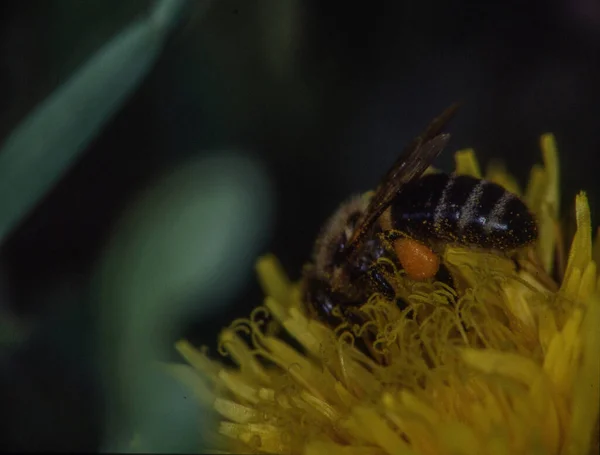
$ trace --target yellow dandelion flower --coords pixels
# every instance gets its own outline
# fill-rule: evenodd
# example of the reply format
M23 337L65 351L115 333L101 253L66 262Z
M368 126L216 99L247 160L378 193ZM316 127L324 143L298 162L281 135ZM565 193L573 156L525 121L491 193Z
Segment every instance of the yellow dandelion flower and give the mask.
M236 320L220 336L220 353L230 358L236 366L221 364L182 340L175 346L197 374L179 364L173 371L189 383L200 400L220 415L218 428L206 435L209 444L225 453L311 454L566 454L597 454L600 402L600 282L596 263L600 255L598 237L593 247L589 205L585 193L576 195L577 227L563 271L552 270L561 241L558 226L558 159L553 135L545 135L540 139L545 165L533 168L528 188L522 193L514 179L495 163L483 175L471 149L456 153L457 172L485 177L522 195L539 222L539 239L530 258L518 263L495 254L448 247L443 260L460 280L459 293L441 283L412 283L399 271L394 278L411 311L401 310L374 294L361 309L371 317L365 326L329 328L310 318L301 303L298 283L291 283L273 256L262 257L257 264L258 275L267 297L248 319ZM366 325L377 334L371 346L380 361L364 353L357 344Z

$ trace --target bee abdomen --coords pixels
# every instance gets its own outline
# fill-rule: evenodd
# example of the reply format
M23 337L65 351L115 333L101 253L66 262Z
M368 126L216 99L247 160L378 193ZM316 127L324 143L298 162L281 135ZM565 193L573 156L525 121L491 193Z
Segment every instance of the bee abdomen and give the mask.
M472 246L505 250L517 248L533 241L537 236L537 227L534 219L523 201L497 184L465 175L429 174L406 185L390 207L392 227L406 233L417 240L424 241L432 239Z

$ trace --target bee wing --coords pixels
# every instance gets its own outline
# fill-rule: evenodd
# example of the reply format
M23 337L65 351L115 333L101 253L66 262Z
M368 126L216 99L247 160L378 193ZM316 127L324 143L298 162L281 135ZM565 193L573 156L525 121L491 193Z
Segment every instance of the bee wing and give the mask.
M454 104L445 110L442 114L432 121L425 131L408 145L400 156L393 164L382 180L370 202L348 246L348 255L353 256L371 227L387 208L405 185L421 175L430 165L446 146L450 138L450 134L440 134L441 130L453 116L458 108L458 104Z

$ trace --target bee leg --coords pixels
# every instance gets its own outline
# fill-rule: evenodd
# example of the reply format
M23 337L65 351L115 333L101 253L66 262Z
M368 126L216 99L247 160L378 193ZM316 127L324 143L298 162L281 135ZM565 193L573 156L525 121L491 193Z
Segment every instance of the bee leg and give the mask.
M395 290L389 282L385 276L390 273L385 270L385 266L382 264L376 264L367 269L367 274L370 279L373 286L375 290L381 294L388 300L393 301L395 298Z
M341 322L341 315L336 315L334 311L336 307L343 307L347 302L344 295L334 292L327 282L316 277L310 275L305 278L303 289L303 297L304 301L308 302L308 309L312 316L327 324L335 326Z
M435 280L443 283L447 285L456 291L456 284L454 279L450 271L445 264L442 263L435 277Z

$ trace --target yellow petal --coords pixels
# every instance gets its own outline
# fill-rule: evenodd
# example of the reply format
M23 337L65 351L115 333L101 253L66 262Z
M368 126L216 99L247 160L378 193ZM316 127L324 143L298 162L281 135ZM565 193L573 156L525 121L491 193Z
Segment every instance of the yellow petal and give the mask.
M217 398L214 403L213 408L220 414L227 419L237 423L247 423L252 420L256 419L259 414L257 410L232 401L219 398Z
M523 286L517 286L510 282L503 284L503 290L506 296L507 307L511 312L522 324L528 328L532 328L535 327L535 320L531 308L530 303L535 294L532 290L528 289Z
M191 390L200 403L207 407L212 406L215 398L213 391L213 388L208 386L207 381L203 380L196 370L187 365L172 364L166 366L167 373L169 373L184 385L190 390Z
M265 337L262 341L270 353L272 353L272 359L297 382L318 398L323 399L335 396L334 387L335 382L328 370L322 369L282 341L273 337Z
M357 420L363 427L365 432L371 436L373 442L378 445L391 455L410 455L414 454L407 443L402 440L390 427L389 423L382 419L380 415L376 413L373 409L364 407L356 407L353 413Z
M386 452L373 447L341 445L328 441L316 441L308 444L305 449L304 455L378 455L382 455Z
M548 176L544 167L539 165L534 165L531 170L524 198L529 208L537 214L540 210L544 196L547 190L548 182Z
M582 276L591 260L592 252L592 243L591 216L587 198L585 192L580 192L576 198L576 212L577 230L573 239L569 253L567 265L561 289L569 297L576 300L580 298L579 292L581 283Z
M477 178L481 178L481 173L478 162L473 149L466 149L455 152L455 170L456 174L463 175L469 175Z
M323 335L317 328L313 327L314 322L310 321L295 308L287 308L277 300L269 296L265 300L265 305L271 312L275 319L281 322L288 333L301 343L311 354L318 354L327 342L326 338L318 335Z
M592 294L596 291L596 286L598 277L596 264L592 259L587 265L581 278L581 282L578 293L579 297L586 302Z
M413 394L403 389L400 393L400 398L402 403L407 410L416 414L423 418L430 423L434 425L438 423L440 418L436 411L427 404L418 398Z
M220 336L220 341L221 349L227 352L236 363L240 366L240 370L249 378L263 384L270 384L270 376L264 370L244 341L232 329L225 329Z
M542 420L539 422L539 426L544 429L541 435L547 453L557 453L559 448L562 434L558 412L553 399L553 391L546 378L540 376L537 381L533 382L530 387L530 401L532 409L536 416L541 416Z
M538 315L538 325L539 341L542 348L546 353L552 340L558 330L555 317L551 309L547 308L543 308Z
M490 349L479 349L463 348L459 350L466 363L476 369L486 373L490 373L499 374L518 381L527 385L538 379L542 373L541 369L533 360L517 354L502 352Z
M596 263L597 265L600 261L600 228L599 226L596 230L596 235L593 244L592 258Z
M252 385L245 381L245 377L241 374L236 372L223 369L219 371L218 377L222 384L241 400L254 404L258 404L259 402L258 389Z
M290 291L292 287L288 277L283 270L281 265L274 255L266 255L258 259L256 267L258 278L266 296L271 296L282 304L287 305L290 299Z
M442 445L447 453L459 455L477 455L481 454L481 447L473 430L466 425L457 421L453 422L448 422L440 425L437 430Z
M556 333L551 341L545 358L543 367L556 385L562 389L566 389L571 385L572 376L575 372L576 363L579 356L581 345L578 335L583 313L579 310L575 310L566 323L562 331Z
M574 455L585 453L591 445L593 434L598 439L598 422L600 410L600 329L600 294L594 294L589 300L581 323L580 334L582 345L581 362L574 378L572 390L573 395L572 414L570 429L570 439L565 453Z
M186 361L188 363L196 370L213 378L217 377L218 373L221 369L218 365L213 362L203 353L199 351L188 342L185 340L181 340L176 343L175 348Z
M269 453L291 453L291 448L287 440L289 436L276 426L268 424L240 424L229 422L220 422L219 432L224 435L239 440L254 450Z
M538 240L536 246L536 252L545 271L551 273L554 262L554 255L557 239L557 231L556 226L559 208L559 170L557 149L554 136L550 134L543 134L540 139L540 143L545 167L534 166L525 196L526 202L537 218L538 224Z
M505 168L503 164L497 161L492 161L489 165L486 170L486 180L500 185L509 191L521 197L521 189L515 177L508 173Z
M541 136L540 142L545 166L548 177L548 188L545 195L545 203L549 206L550 214L555 220L558 216L559 210L559 167L558 154L555 137L549 133L547 133Z

